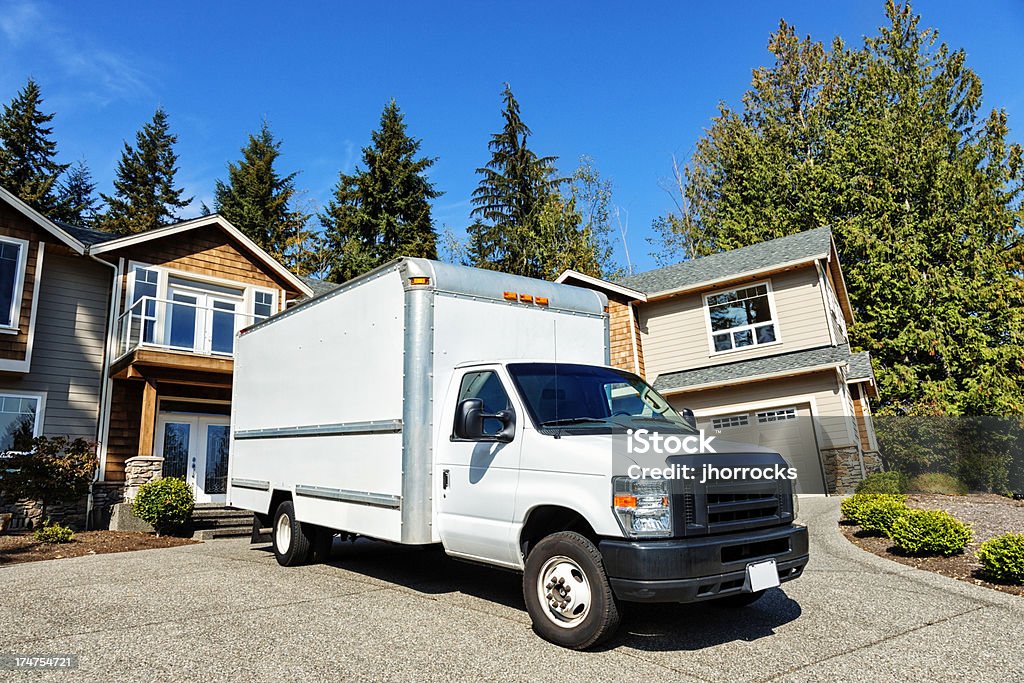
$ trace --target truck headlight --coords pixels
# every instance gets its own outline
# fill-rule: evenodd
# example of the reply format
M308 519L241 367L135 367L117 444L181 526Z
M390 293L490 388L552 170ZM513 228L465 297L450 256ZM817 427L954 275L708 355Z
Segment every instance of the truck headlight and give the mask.
M637 538L667 536L671 536L671 498L667 480L635 479L628 477L615 477L613 481L613 509L624 531L628 536Z

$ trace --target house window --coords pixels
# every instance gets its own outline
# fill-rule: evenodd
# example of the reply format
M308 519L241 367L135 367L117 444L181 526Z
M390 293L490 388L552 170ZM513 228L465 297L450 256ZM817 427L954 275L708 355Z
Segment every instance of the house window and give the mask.
M23 240L18 240L11 238L0 239L0 327L18 328L21 297L24 280L28 243Z
M132 309L133 333L141 326L141 333L142 341L148 343L154 343L157 314L157 299L159 276L158 270L135 266L132 293ZM146 301L142 303L137 303L146 296Z
M712 418L712 427L716 430L746 426L749 424L748 415L745 414L741 415L735 415Z
M777 326L770 298L769 285L766 283L706 296L705 301L711 332L713 349L715 353L753 346L777 342Z
M0 452L18 451L23 452L32 450L32 440L38 433L38 429L41 419L40 396L32 396L5 394L0 394Z
M271 292L256 291L254 294L254 322L259 322L269 317L273 312L274 298L274 294Z
M797 419L797 414L795 406L787 408L758 412L756 415L757 421L762 424L767 423L784 421Z

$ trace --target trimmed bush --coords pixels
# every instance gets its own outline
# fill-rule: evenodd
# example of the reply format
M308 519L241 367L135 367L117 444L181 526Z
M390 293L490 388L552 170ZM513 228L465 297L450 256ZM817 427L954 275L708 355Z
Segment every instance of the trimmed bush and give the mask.
M901 496L878 495L862 508L860 526L864 531L891 537L893 525L900 518L910 510Z
M1024 584L1024 534L1015 534L1009 533L988 540L982 543L976 555L981 562L987 575L992 578L1001 581L1020 584Z
M925 473L912 478L909 483L908 490L920 493L952 495L965 495L969 492L967 486L955 477L945 473Z
M901 473L893 471L886 472L878 472L868 475L865 479L858 483L855 489L855 493L860 494L882 494L897 495L906 492L905 478Z
M36 540L42 543L58 544L72 541L75 535L70 528L59 524L55 522L47 521L33 533Z
M909 509L892 524L891 537L897 549L912 555L940 555L949 556L962 552L973 536L971 528L945 511L939 510L921 510Z
M901 495L879 494L867 494L859 493L844 499L841 503L841 511L846 519L862 527L868 514L876 505L897 504L905 507L905 497Z
M158 534L177 530L185 526L190 521L195 502L192 490L184 480L179 478L164 478L149 482L141 486L132 505L132 511L136 516L152 525Z

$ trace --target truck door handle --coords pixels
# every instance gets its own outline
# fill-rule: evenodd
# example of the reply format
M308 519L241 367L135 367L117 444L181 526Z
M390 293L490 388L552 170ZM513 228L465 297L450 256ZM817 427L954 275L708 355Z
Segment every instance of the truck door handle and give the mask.
M442 473L442 489L448 489L450 484L450 471L446 468Z

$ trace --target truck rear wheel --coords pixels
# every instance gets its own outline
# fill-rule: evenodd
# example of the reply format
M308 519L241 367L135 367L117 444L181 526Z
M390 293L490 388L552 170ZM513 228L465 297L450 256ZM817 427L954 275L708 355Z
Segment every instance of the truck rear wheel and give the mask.
M583 649L593 646L613 634L619 625L620 617L617 603L604 569L600 553L594 544L584 536L575 532L559 532L546 537L536 544L527 557L524 573L524 599L536 633L546 640L570 649Z
M292 501L286 500L279 505L275 513L272 534L273 550L278 563L283 566L296 566L306 562L310 553L310 538L306 533L303 525L296 520Z

